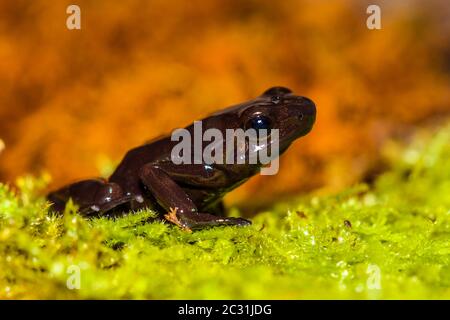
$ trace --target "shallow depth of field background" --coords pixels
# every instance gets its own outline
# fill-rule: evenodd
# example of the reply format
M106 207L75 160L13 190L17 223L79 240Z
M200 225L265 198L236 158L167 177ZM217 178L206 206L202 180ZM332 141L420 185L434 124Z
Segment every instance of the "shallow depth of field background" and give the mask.
M82 178L101 175L100 169L119 161L127 150L158 135L188 124L220 108L255 97L271 86L282 85L314 100L318 109L316 126L308 136L295 143L282 158L279 175L271 177L257 177L234 192L228 200L235 203L251 200L273 199L298 192L321 188L336 190L360 180L369 180L384 168L380 148L391 138L407 140L411 132L422 126L432 126L450 115L450 4L445 1L260 1L206 1L202 0L184 1L76 1L19 0L0 2L0 138L6 146L0 153L0 181L14 182L15 178L26 173L38 174L45 169L53 178L51 188ZM73 2L81 7L82 31L66 30L66 7ZM367 4L379 4L382 9L382 30L371 31L366 28Z

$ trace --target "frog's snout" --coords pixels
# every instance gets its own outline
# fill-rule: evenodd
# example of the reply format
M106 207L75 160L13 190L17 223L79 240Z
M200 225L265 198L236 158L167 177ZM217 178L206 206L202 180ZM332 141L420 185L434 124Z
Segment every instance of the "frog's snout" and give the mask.
M316 116L316 107L314 102L310 99L306 97L297 97L295 105L295 115L299 124L300 129L301 128L300 132L301 136L305 135L310 132L315 122Z

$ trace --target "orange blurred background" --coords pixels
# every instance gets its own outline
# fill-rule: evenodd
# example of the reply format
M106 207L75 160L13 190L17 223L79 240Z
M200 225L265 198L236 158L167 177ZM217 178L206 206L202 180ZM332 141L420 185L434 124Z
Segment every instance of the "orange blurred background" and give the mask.
M279 175L255 178L231 195L231 202L267 199L321 187L337 189L369 177L380 168L380 148L387 139L421 125L430 119L447 117L450 113L450 19L448 1L301 1L297 0L271 1L233 1L227 0L153 1L74 1L81 9L82 30L66 29L66 8L73 1L18 0L0 2L0 138L6 146L0 154L0 181L12 181L19 175L47 170L53 177L51 187L59 186L77 179L100 175L99 168L110 160L117 165L127 150L155 136L186 125L218 109L255 97L271 86L282 85L314 100L318 109L317 124L308 136L295 143L282 157ZM369 30L366 26L368 4L379 4L382 11L382 30Z

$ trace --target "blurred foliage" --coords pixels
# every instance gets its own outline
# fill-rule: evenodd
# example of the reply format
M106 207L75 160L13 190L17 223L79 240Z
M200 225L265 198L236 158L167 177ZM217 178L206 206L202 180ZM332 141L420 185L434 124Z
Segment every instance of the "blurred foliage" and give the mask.
M335 190L365 178L368 173L379 170L380 146L392 136L405 134L426 120L448 114L450 105L449 80L449 1L376 1L382 7L382 30L370 31L366 27L368 1L332 1L290 0L275 2L268 0L230 1L194 1L132 0L126 2L99 0L94 1L78 0L82 15L82 31L68 31L65 26L67 1L19 0L0 2L0 137L7 146L0 155L0 179L10 181L24 173L39 173L41 169L49 170L53 177L52 188L80 178L107 174L127 150L153 137L192 122L217 109L255 97L270 86L283 85L314 100L318 108L317 124L310 134L292 147L282 158L280 174L272 177L255 178L232 195L231 201L244 200L251 194L256 201L318 187L328 187ZM99 172L98 163L110 168Z
M77 215L73 206L69 205L63 217L48 214L48 206L35 192L49 181L47 175L38 180L28 177L21 178L17 183L20 193L5 185L0 185L0 298L75 298L234 299L365 298L450 299L450 139L450 125L433 134L421 132L407 149L390 141L383 153L393 169L380 177L372 187L361 184L329 196L308 195L277 204L270 210L257 215L252 226L247 228L223 227L190 233L164 222L152 221L154 214L147 210L114 219L101 218L86 220ZM80 267L80 290L69 290L66 286L73 265Z

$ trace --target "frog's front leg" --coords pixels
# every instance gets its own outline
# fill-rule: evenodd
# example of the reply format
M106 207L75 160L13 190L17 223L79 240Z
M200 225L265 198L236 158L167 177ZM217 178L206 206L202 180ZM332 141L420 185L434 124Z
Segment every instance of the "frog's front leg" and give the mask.
M152 164L147 164L140 170L140 178L143 183L149 190L162 207L170 213L164 217L168 220L186 229L199 229L207 227L223 225L233 225L244 226L252 223L244 218L220 217L206 213L199 213L197 207L181 187L163 170L156 165Z

